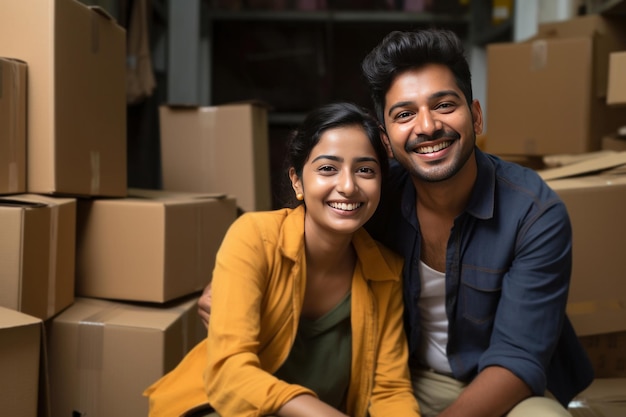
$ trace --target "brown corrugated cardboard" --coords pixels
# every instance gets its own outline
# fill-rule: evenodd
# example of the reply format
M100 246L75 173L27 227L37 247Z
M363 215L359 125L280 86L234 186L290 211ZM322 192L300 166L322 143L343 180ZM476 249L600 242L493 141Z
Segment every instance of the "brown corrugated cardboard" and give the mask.
M0 394L0 409L3 416L37 417L38 413L39 380L40 372L40 358L42 342L42 320L4 307L0 307Z
M626 136L609 135L602 138L602 150L608 150L620 152L626 151Z
M622 105L626 104L626 51L619 52L610 53L609 64L608 84L607 103L610 105ZM624 122L626 126L626 119Z
M27 67L23 61L7 58L0 58L0 127L0 185L0 194L17 194L26 192L26 101Z
M201 192L224 192L234 196L240 208L245 211L254 211L271 209L267 107L252 103L242 103L208 107L178 107L164 106L160 107L161 152L163 188L167 190Z
M187 352L205 336L206 331L200 322L196 307L197 295L161 306L134 303L126 303L78 297L73 305L53 319L49 325L48 346L50 369L50 390L53 416L127 417L148 416L148 400L141 395L145 389L168 371L174 368Z
M618 48L626 48L622 33L600 16L587 16L564 22L547 24L541 28L537 37L525 42L490 44L487 48L487 132L489 139L486 149L490 152L503 155L544 155L564 153L582 153L601 149L601 137L614 132L626 118L626 108L617 108L606 105L606 84L609 52Z
M598 378L586 389L575 397L569 406L569 410L573 417L624 417L626 414L626 378Z
M27 191L32 193L86 196L123 196L127 188L126 167L126 95L125 30L99 9L93 9L76 0L2 0L0 4L0 55L22 59L28 66L27 113Z
M229 196L218 197L196 193L179 193L167 191L131 189L127 198L79 200L78 209L76 294L80 296L151 302L165 302L203 289L210 280L215 261L215 255L226 231L237 215L236 200Z
M626 331L592 335L580 337L581 342L587 353L593 365L594 371L596 378L626 378Z
M0 305L46 320L71 304L74 299L76 208L76 200L72 198L48 197L40 195L23 194L0 198L0 264Z
M626 153L616 153L540 172L565 203L571 220L573 232L573 267L568 303L568 314L578 334L582 336L621 331L626 330L626 287L623 249L626 245L626 222L622 212L626 204L626 175L620 171L602 171L626 164Z

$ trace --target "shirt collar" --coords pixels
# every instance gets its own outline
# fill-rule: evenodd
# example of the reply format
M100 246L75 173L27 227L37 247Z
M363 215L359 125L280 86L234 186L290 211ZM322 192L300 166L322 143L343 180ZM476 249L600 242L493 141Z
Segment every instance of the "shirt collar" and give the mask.
M485 219L493 217L495 198L496 176L494 163L488 156L476 147L474 156L477 164L477 177L470 198L469 202L465 211L476 218ZM407 174L402 195L402 215L413 225L417 228L417 221L415 211L416 192L410 177L411 176Z
M362 266L362 269L365 279L374 281L391 280L399 280L399 273L394 267L394 260L392 256L384 254L378 244L368 233L363 227L357 230L353 236L352 242L357 254L358 259ZM295 261L304 253L304 218L305 212L304 205L301 205L292 210L286 209L285 212L286 217L280 234L281 250L284 256Z

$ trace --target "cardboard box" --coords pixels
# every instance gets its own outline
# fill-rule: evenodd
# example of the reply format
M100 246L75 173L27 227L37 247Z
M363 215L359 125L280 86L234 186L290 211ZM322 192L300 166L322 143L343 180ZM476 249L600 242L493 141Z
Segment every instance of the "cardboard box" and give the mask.
M584 336L580 337L581 342L587 353L593 365L596 378L626 378L626 331Z
M131 189L127 198L80 200L78 207L76 294L80 296L124 300L154 302L164 302L202 290L210 281L215 263L215 255L228 228L237 216L236 200L229 196Z
M26 192L26 101L27 67L25 63L18 60L7 58L0 58L0 126L3 126L0 130L0 194L17 194Z
M602 138L602 150L608 150L620 152L626 151L626 136L609 135Z
M626 219L623 215L623 210L626 205L626 174L620 170L611 174L610 168L626 165L626 152L621 152L586 160L562 167L539 172L565 203L571 220L573 232L573 265L567 312L579 336L584 336L622 331L626 331L626 273L623 250L626 245Z
M626 378L596 378L589 387L575 397L571 402L568 409L573 417L622 417L626 415Z
M610 105L622 105L626 104L626 51L619 52L610 53L609 64L608 84L607 103ZM626 121L623 121L625 125Z
M267 107L252 103L243 103L209 107L194 107L164 106L160 107L161 151L163 188L167 190L201 192L223 192L235 197L240 208L244 211L268 210L272 208L270 182Z
M51 407L53 416L127 417L148 416L148 400L141 394L147 387L176 366L186 353L206 335L196 310L197 297L182 300L162 306L156 306L91 299L78 297L73 305L53 319L49 325L48 346L50 370Z
M544 155L564 153L583 153L601 149L601 137L616 131L626 118L626 108L614 108L606 104L608 60L609 52L618 49L626 49L626 43L621 32L613 21L594 15L590 15L563 22L540 25L538 36L524 42L491 44L487 46L487 133L489 137L487 151L503 155Z
M22 194L0 198L0 228L2 232L0 239L0 305L46 320L71 304L74 299L75 265L76 199L71 198L49 197L38 195Z
M59 194L79 196L123 196L127 188L126 167L126 39L124 29L99 8L91 8L76 0L2 0L0 4L0 55L22 59L28 66L27 119L27 192L42 194Z
M0 409L5 416L38 417L38 409L40 366L40 359L42 343L42 320L4 307L0 307Z

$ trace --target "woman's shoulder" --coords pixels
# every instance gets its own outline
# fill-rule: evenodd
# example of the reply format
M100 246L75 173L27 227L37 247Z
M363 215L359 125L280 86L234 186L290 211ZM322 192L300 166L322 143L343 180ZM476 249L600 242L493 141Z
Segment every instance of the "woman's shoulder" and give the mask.
M404 260L402 256L374 238L362 227L357 234L358 237L355 240L357 248L357 253L362 263L370 270L375 269L380 273L387 272L383 275L388 275L394 278L399 277L402 271Z

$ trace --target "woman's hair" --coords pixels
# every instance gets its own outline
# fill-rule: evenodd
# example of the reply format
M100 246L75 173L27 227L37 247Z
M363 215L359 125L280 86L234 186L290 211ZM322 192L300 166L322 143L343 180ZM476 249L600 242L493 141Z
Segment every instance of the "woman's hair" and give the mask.
M394 78L404 71L418 68L428 64L442 64L449 68L453 74L458 86L465 96L469 106L472 102L471 74L462 43L454 32L444 29L427 29L413 32L392 31L362 60L362 71L369 88L375 111L381 123L384 124L384 118L385 96Z
M295 207L303 202L296 200L288 174L292 167L300 178L304 167L312 150L318 143L322 135L329 129L351 126L357 126L362 128L374 149L380 164L382 176L388 171L388 157L381 139L380 125L376 119L368 110L352 103L344 102L337 102L324 105L310 112L300 126L288 136L286 155L284 163L285 171L282 187L282 193L285 207Z

